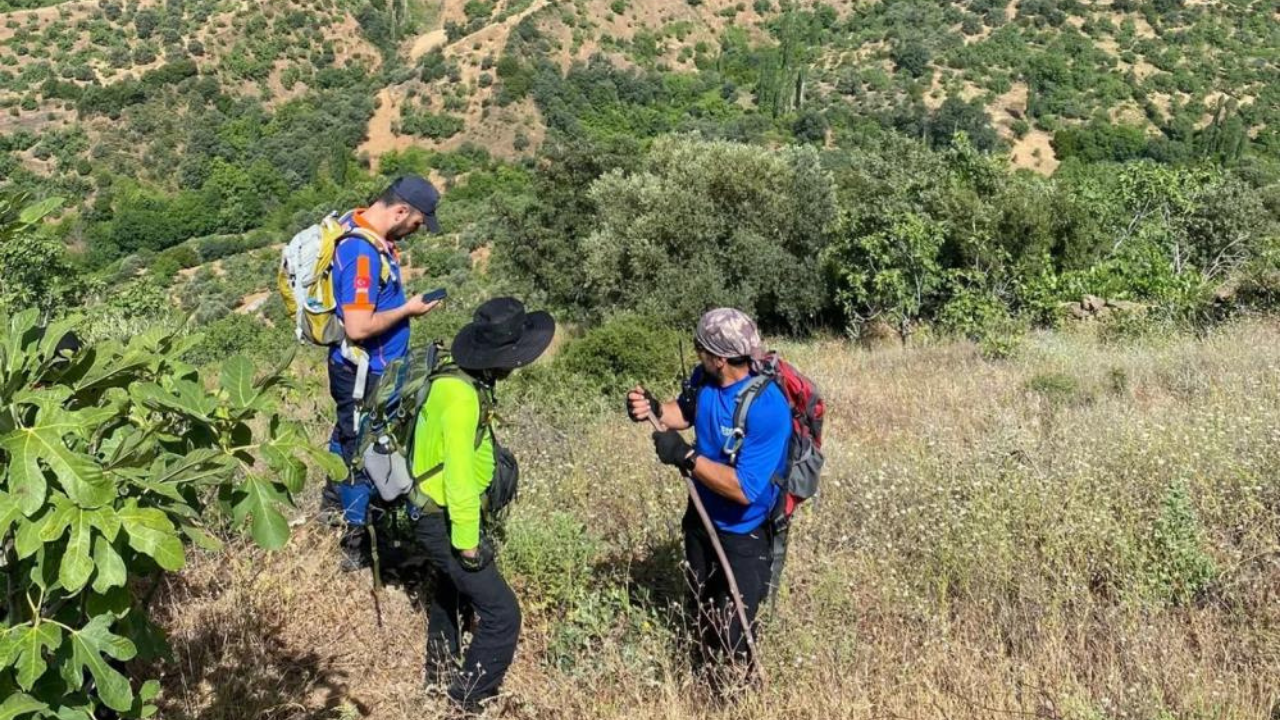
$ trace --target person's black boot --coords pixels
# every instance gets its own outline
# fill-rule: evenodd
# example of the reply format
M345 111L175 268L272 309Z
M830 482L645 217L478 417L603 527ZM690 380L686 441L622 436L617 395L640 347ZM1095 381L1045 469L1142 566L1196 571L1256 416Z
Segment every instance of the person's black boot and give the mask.
M320 523L334 527L338 526L343 521L343 507L338 483L328 479L322 492L317 517Z
M340 550L342 557L339 569L343 572L351 572L371 567L372 561L369 536L366 526L351 526L344 534L340 542Z

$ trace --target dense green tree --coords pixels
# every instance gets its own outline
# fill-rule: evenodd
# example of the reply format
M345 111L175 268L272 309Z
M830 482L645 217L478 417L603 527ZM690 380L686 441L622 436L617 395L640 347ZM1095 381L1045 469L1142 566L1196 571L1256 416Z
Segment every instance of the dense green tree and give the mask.
M545 296L549 302L585 314L590 310L582 241L597 227L599 208L589 189L598 178L611 171L629 171L638 164L640 151L637 141L623 138L598 140L555 136L544 146L545 162L539 165L529 196L496 195L493 199L495 210L493 221L496 262L508 277Z
M929 136L931 145L936 148L948 147L957 133L964 133L975 148L983 151L990 151L996 148L999 142L999 137L991 124L990 117L985 108L979 102L967 102L955 96L949 96L929 120Z
M884 229L868 234L858 234L856 225L847 227L831 247L832 257L838 258L835 264L839 288L837 297L846 315L859 325L874 321L888 322L905 338L910 334L912 324L921 317L942 289L945 276L940 256L946 237L945 228L938 222L913 214L907 214L891 221Z
M55 197L33 204L25 194L3 193L0 197L0 277L6 278L0 285L0 313L8 314L27 307L36 307L45 313L64 312L80 290L82 283L68 261L64 248L44 219L62 206L62 200Z
M929 70L929 65L931 58L929 51L921 42L913 40L899 43L894 46L891 52L891 58L897 68L908 73L913 77L918 78L923 77Z
M612 171L595 182L590 193L600 209L600 226L583 244L590 308L628 308L692 321L711 305L734 305L748 311L767 326L797 329L816 326L830 307L830 295L819 261L837 217L832 177L821 167L816 149L786 148L777 150L683 136L659 139L633 174Z
M828 124L825 118L821 113L811 110L806 110L795 120L792 126L792 131L798 141L811 144L821 144L825 142Z

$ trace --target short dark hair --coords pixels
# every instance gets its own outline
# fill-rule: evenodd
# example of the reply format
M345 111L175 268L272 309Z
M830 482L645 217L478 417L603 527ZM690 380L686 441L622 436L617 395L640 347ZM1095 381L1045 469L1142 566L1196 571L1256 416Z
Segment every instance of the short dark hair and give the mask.
M375 199L375 203L380 203L386 206L390 206L398 204L409 204L406 200L396 193L395 184L393 183L381 192Z

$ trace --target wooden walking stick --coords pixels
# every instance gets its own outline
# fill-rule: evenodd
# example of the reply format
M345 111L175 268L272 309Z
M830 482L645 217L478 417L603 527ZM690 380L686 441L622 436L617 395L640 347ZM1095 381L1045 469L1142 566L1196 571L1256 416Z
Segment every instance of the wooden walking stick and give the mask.
M698 493L691 474L682 470L681 474L685 481L690 499L709 537L717 557L726 576L731 596L746 639L750 663L759 678L762 687L767 685L766 674L757 652L753 631L749 622L735 576L720 542L715 528ZM653 427L659 432L664 432L668 429L660 420L651 413L648 418Z

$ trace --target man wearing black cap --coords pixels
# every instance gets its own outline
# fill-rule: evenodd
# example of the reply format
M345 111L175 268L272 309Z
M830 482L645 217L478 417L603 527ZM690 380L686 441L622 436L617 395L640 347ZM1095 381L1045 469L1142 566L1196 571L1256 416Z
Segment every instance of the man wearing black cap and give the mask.
M338 315L343 321L347 341L332 349L328 364L330 393L336 405L336 422L330 438L330 450L343 457L350 467L356 452L360 389L373 387L386 365L409 351L410 319L430 312L437 303L424 301L418 293L407 294L403 284L397 243L425 225L434 234L440 230L435 214L440 195L429 181L412 174L395 180L369 207L352 210L340 219L344 227L354 232L338 241L333 263L333 282ZM368 563L368 535L363 531L374 486L362 473L354 473L346 483L328 483L322 499L322 511L341 512L350 529L343 539L344 569L356 569ZM359 365L367 365L363 378Z
M433 380L427 400L416 419L412 471L417 482L409 496L417 541L425 550L436 576L435 593L429 610L427 636L427 678L448 679L448 697L466 710L475 710L479 702L496 694L515 653L521 619L516 597L493 563L494 549L482 530L482 514L493 511L496 457L491 415L495 383L541 356L554 336L554 320L545 312L526 313L523 305L515 298L497 298L484 303L456 337L451 348L452 366ZM459 667L462 618L476 618L470 645Z

